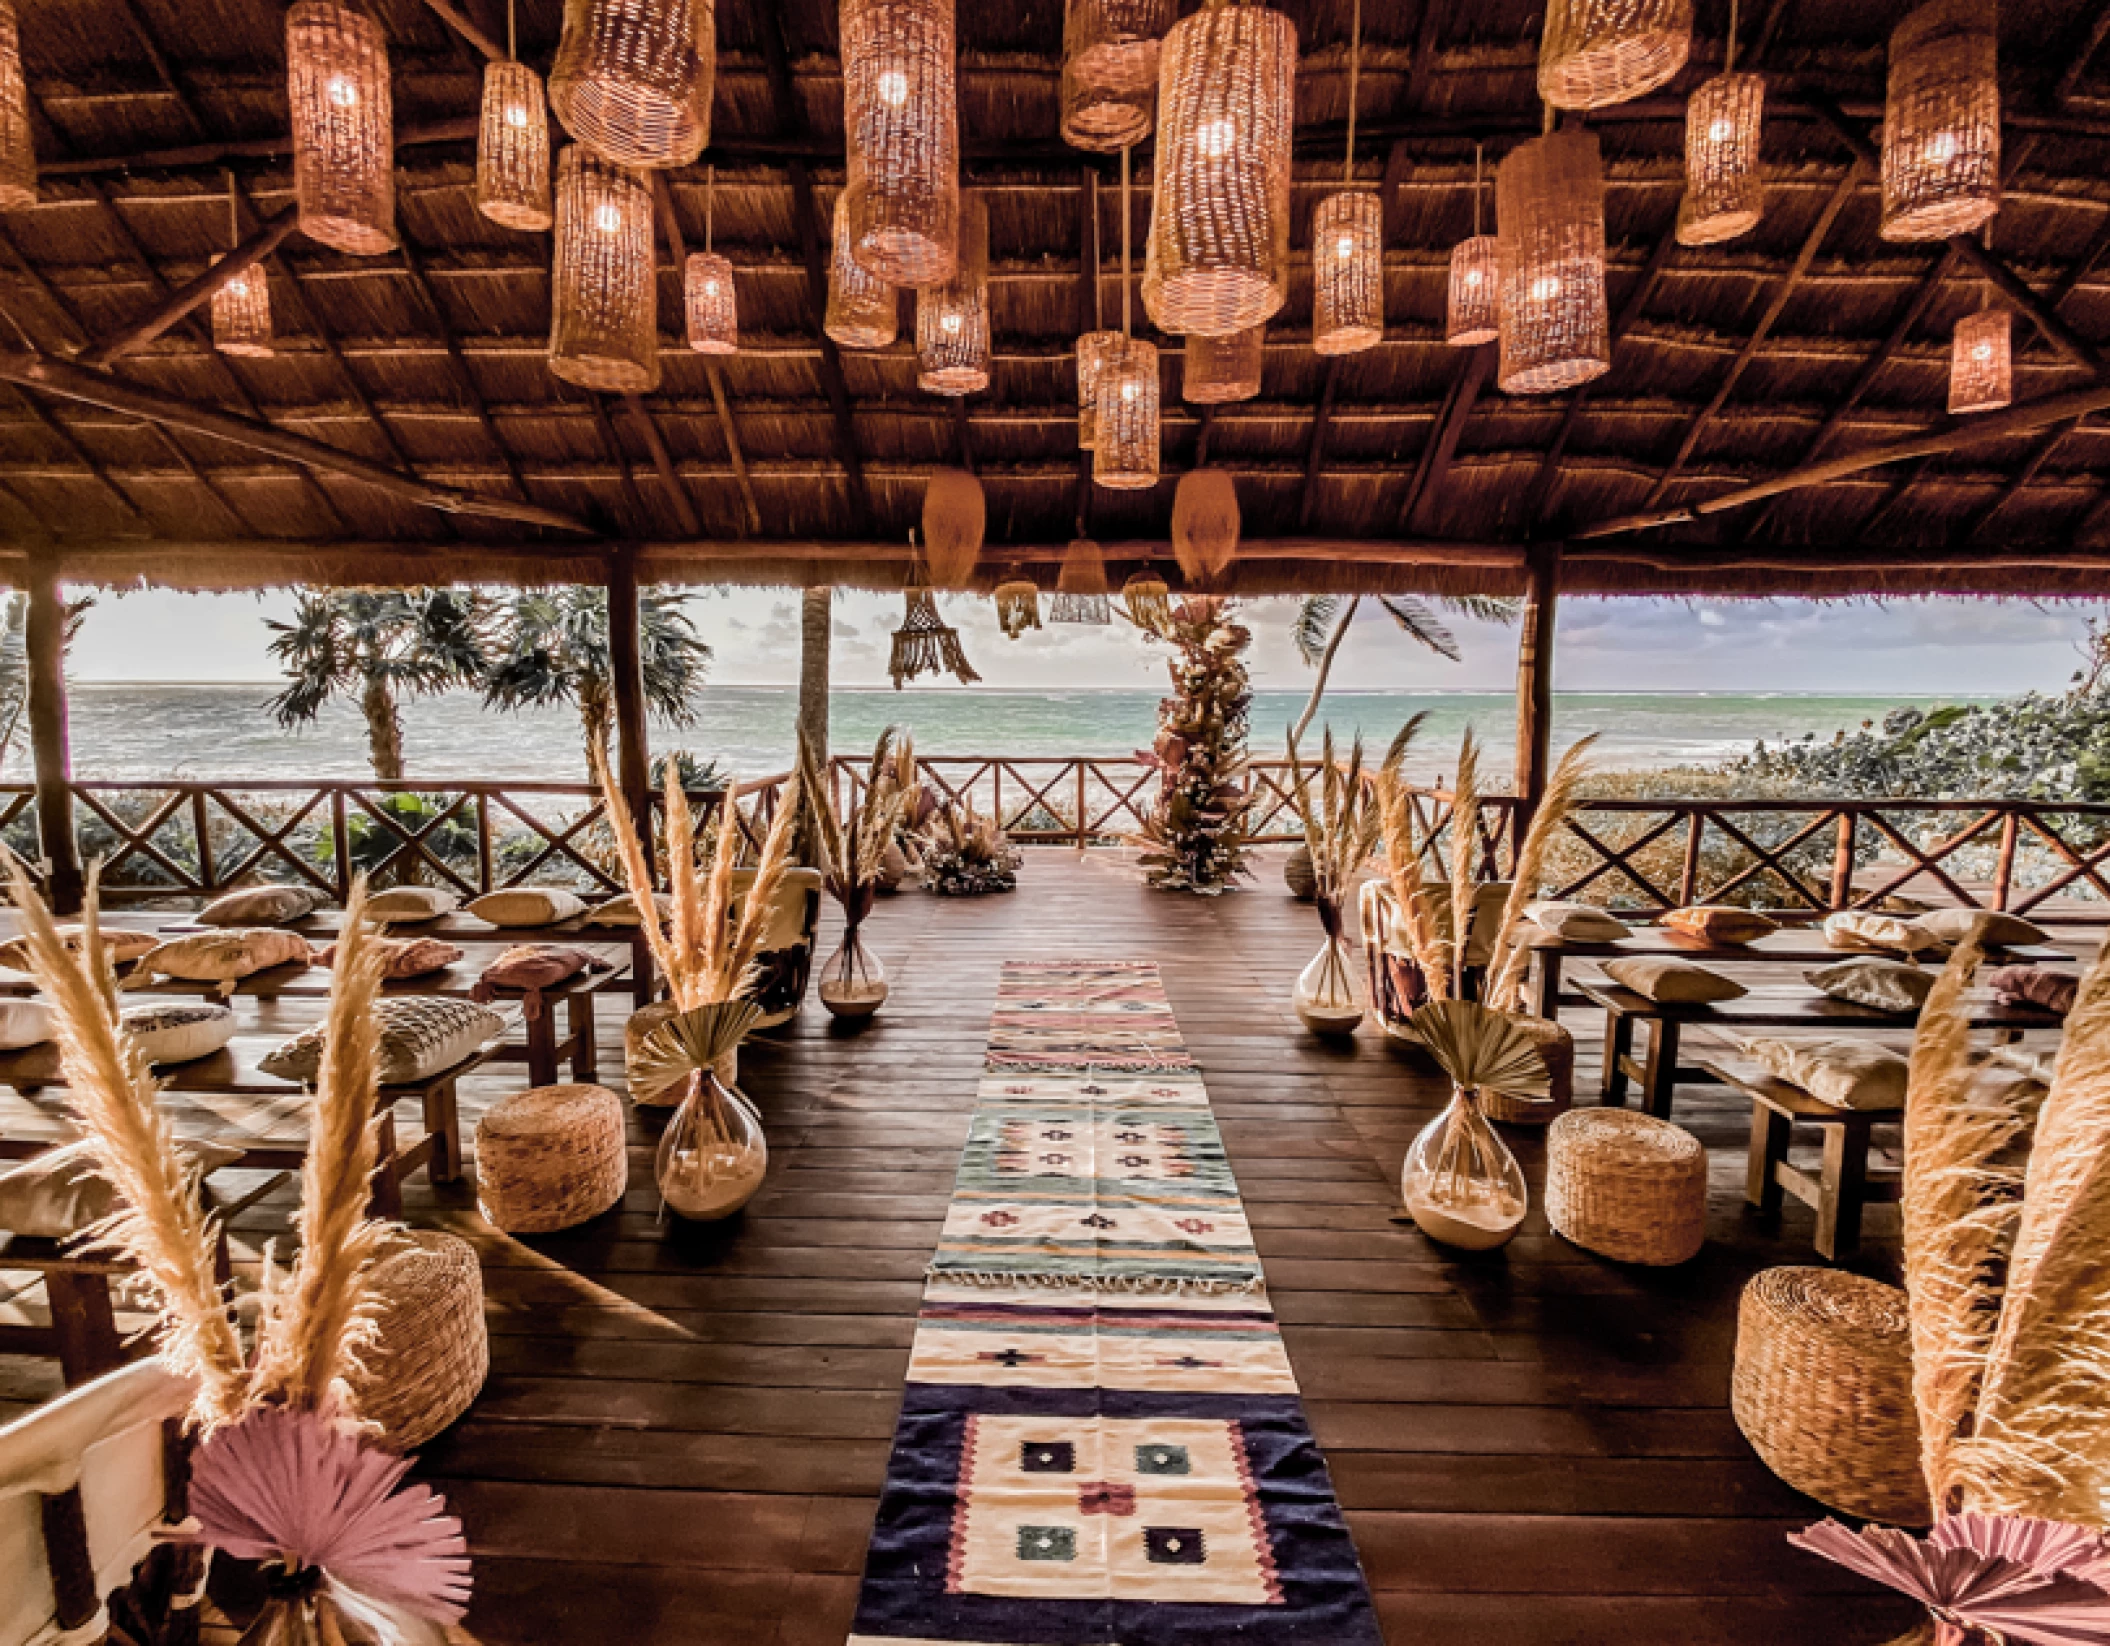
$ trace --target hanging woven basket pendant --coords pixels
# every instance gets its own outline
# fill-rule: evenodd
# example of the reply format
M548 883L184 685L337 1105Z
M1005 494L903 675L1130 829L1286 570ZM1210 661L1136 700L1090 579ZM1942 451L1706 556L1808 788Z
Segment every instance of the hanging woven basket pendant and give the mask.
M980 678L967 661L956 630L944 623L931 589L914 586L906 591L904 621L892 638L889 672L896 690L925 673L951 672L961 684L976 684Z
M1182 398L1194 404L1222 404L1252 399L1260 393L1266 350L1266 327L1260 326L1219 337L1193 335L1183 340Z
M1154 117L1162 37L1174 20L1175 0L1068 0L1065 17L1061 128L1064 139L1078 149L1115 153L1149 137Z
M269 357L275 353L267 276L261 262L244 271L215 292L209 304L213 345L220 352L246 358Z
M848 227L848 195L839 193L834 210L824 331L840 347L864 350L885 348L894 342L899 330L899 300L896 288L870 273L854 257Z
M683 274L684 306L688 345L695 352L722 355L738 351L738 320L733 267L727 258L713 250L715 209L715 166L707 172L705 249L687 256Z
M1028 630L1040 630L1042 626L1038 603L1038 588L1033 582L1023 579L1012 579L999 584L992 596L1001 632L1009 639L1017 640Z
M551 76L549 95L558 117L572 137L612 163L641 168L665 168L692 164L708 144L715 77L715 20L712 0L566 0L563 30Z
M1102 626L1111 623L1111 602L1103 551L1096 542L1081 536L1070 543L1058 573L1057 590L1050 603L1049 621L1056 623Z
M1378 345L1384 336L1384 277L1381 203L1377 194L1346 191L1327 196L1314 210L1312 236L1314 307L1312 347L1321 356L1352 354Z
M2002 409L2012 403L2012 315L2008 310L1987 308L1961 318L1954 327L1947 410L1953 415L1967 415Z
M1506 393L1552 394L1600 376L1609 366L1602 169L1595 135L1573 127L1529 141L1507 155L1496 172L1497 233L1500 268L1500 348L1497 382Z
M1763 123L1764 83L1760 75L1727 73L1708 80L1693 92L1688 104L1686 134L1686 192L1675 230L1680 245L1716 244L1737 238L1759 224L1763 209L1763 186L1759 163Z
M319 243L351 255L374 256L396 247L392 95L386 37L374 19L330 0L299 0L286 15L286 44L295 194L301 232Z
M2000 204L2000 98L1997 77L1997 8L1993 0L1932 0L1899 22L1891 36L1881 159L1883 207L1880 235L1891 241L1928 241L1973 232L1994 215Z
M37 202L37 174L26 80L20 46L18 22L13 0L0 0L0 213L31 209Z
M953 276L958 256L960 194L954 10L952 0L842 0L840 19L850 238L854 256L868 272L892 285L921 288L938 284Z
M548 122L541 79L528 65L507 59L491 61L485 69L478 143L476 197L477 209L486 217L506 227L529 232L547 230L553 221Z
M983 197L969 190L960 196L958 260L952 277L940 284L917 291L916 330L919 387L933 393L957 397L987 390L990 379L991 332L988 286L988 222Z
M1160 385L1157 346L1141 339L1126 338L1098 375L1094 423L1093 478L1098 485L1117 490L1139 490L1156 486L1160 472Z
M605 162L581 145L566 146L559 158L552 292L551 371L560 378L583 388L621 392L650 392L660 378L651 193L638 173Z
M1574 110L1604 108L1641 97L1673 80L1689 57L1693 26L1693 0L1550 0L1542 35L1537 84L1541 98L1556 108Z

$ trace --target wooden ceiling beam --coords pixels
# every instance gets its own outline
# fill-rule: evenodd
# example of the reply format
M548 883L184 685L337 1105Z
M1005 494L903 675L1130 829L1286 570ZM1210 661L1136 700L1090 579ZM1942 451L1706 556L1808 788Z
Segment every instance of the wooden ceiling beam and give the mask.
M1460 437L1495 366L1498 345L1489 342L1462 352L1449 397L1425 448L1400 517L1404 531L1411 535L1428 529L1428 522L1452 466Z
M720 366L711 356L701 357L712 396L715 417L727 450L750 531L762 531L761 511L751 485L742 442L732 413ZM695 518L694 505L671 460L654 414L641 396L630 396L633 412L647 432L648 442L661 478L684 521ZM649 173L659 223L671 257L678 291L686 292L687 250L673 195L662 172Z
M516 493L525 502L531 498L520 464L500 434L499 428L459 339L428 274L422 258L406 235L400 238L398 250L403 265L420 294L451 367L486 438L509 475Z
M647 503L639 486L629 457L607 412L605 396L597 392L583 391L589 404L604 452L616 468L626 501L634 517L641 521L653 521L653 512Z
M489 60L503 60L508 54L503 44L494 39L464 8L453 0L425 0L427 7L464 41Z
M297 210L289 206L259 224L234 250L169 295L164 301L77 357L81 363L95 369L103 369L119 357L157 337L193 311L209 303L216 294L267 257L297 228Z

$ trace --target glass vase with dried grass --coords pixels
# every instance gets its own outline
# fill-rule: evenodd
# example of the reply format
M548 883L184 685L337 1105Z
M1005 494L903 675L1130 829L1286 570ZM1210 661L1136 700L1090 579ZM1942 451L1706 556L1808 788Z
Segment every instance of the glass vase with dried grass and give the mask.
M954 0L843 0L839 11L847 154L848 218L853 255L868 272L892 285L923 289L951 278L958 255L960 203Z
M614 164L639 168L670 168L693 163L708 144L715 79L715 24L713 0L566 0L562 33L551 75L550 99L562 123L575 140Z
M319 243L352 255L377 255L395 248L392 93L386 36L375 19L333 0L299 0L287 13L285 35L296 204L302 233Z
M1529 1210L1529 1190L1520 1167L1479 1106L1483 1089L1543 1097L1550 1089L1545 1064L1535 1043L1503 1014L1471 1001L1444 999L1421 1004L1411 1018L1416 1037L1453 1083L1453 1095L1444 1110L1415 1136L1403 1161L1401 1189L1405 1209L1428 1238L1465 1250L1488 1250L1506 1243L1517 1232Z

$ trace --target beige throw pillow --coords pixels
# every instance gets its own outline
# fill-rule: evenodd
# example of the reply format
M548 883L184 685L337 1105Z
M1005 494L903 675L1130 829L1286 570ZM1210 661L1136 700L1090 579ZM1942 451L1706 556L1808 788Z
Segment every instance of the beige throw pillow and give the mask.
M1698 905L1668 911L1662 918L1662 925L1671 930L1716 945L1745 945L1779 929L1777 923L1756 911L1728 905Z
M50 1007L40 1000L0 999L0 1052L20 1050L50 1041L56 1036L55 1017Z
M561 888L534 888L522 887L492 892L476 899L467 906L468 913L497 927L529 927L551 925L570 919L584 912L585 904L575 893Z
M1916 922L1865 910L1836 911L1825 919L1822 929L1829 945L1841 950L1939 958L1947 952L1944 941Z
M1631 928L1604 910L1584 903L1563 901L1544 901L1528 904L1524 912L1527 919L1552 935L1565 941L1582 942L1613 942L1631 935Z
M636 901L632 894L625 893L588 908L585 918L585 924L607 927L634 928L640 925ZM670 893L653 893L653 902L662 922L672 917L673 900Z
M66 1241L108 1218L120 1203L113 1185L96 1170L88 1143L79 1142L47 1150L27 1161L0 1171L0 1229L18 1236ZM207 1142L178 1142L176 1152L202 1177L241 1158L240 1149Z
M234 1037L236 1016L226 1005L214 1003L170 1003L128 1008L121 1015L121 1024L140 1045L150 1064L169 1065L195 1061L221 1049Z
M459 907L459 897L454 892L440 888L406 885L371 893L365 904L369 919L397 924L416 924L441 918Z
M161 940L155 933L124 928L104 927L101 931L106 954L113 966L123 966L138 959L158 946ZM17 937L0 945L0 965L12 970L27 973L30 969L27 940ZM59 936L69 952L79 953L83 945L85 928L79 924L70 923L58 927Z
M380 1031L379 1076L382 1085L405 1085L452 1067L502 1032L506 1022L500 1015L470 1001L426 996L391 996L379 1001L375 1014ZM317 1078L324 1048L324 1025L319 1025L282 1044L260 1061L259 1068L273 1077L309 1084Z
M316 893L306 888L287 885L266 885L236 889L207 904L195 917L200 925L218 928L283 925L302 918L313 912L321 900Z
M1947 944L1959 944L1968 938L1974 925L1983 921L1982 940L1987 946L2009 948L2046 943L2050 934L2031 922L2006 913L1960 908L1942 908L1916 916L1912 923Z
M311 958L309 944L299 934L277 928L260 927L198 933L163 943L145 954L139 962L141 972L195 982L231 983L282 964L307 964Z
M1935 982L1935 975L1906 962L1871 956L1851 959L1804 973L1805 979L1832 999L1902 1014L1917 1013Z
M1709 968L1670 958L1635 956L1605 961L1602 969L1613 981L1659 1004L1707 1004L1737 999L1749 992L1743 985Z
M1778 1078L1833 1107L1852 1110L1896 1111L1904 1105L1909 1064L1902 1054L1863 1038L1785 1038L1768 1036L1747 1038L1742 1045L1743 1053Z

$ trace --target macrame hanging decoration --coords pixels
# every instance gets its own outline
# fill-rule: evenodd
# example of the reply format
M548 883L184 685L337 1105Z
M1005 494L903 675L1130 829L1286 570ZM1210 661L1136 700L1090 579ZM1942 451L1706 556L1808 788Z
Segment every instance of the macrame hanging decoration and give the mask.
M1260 393L1266 348L1266 329L1264 325L1218 337L1193 335L1184 339L1182 351L1182 398L1194 404L1223 404L1251 399Z
M981 679L966 659L957 631L943 621L919 559L912 568L910 585L905 592L904 624L892 636L889 672L896 690L925 674L949 672L962 684L975 684Z
M1693 0L1550 0L1542 36L1537 81L1540 98L1555 108L1577 110L1601 108L1633 100L1670 82L1683 67L1689 54L1693 27Z
M894 343L899 330L899 302L896 288L867 271L852 254L847 192L837 196L834 212L824 331L839 347L863 350L882 349Z
M1994 215L2000 203L2000 98L1997 77L1997 8L1993 0L1931 0L1897 24L1890 37L1887 91L1881 153L1882 238L1895 241L1929 241L1972 232Z
M963 469L945 467L934 470L926 486L922 507L922 535L931 583L941 589L964 589L969 585L986 537L986 504L983 485L975 475Z
M1174 20L1175 0L1067 0L1061 94L1061 132L1067 143L1087 151L1112 152L1134 145L1150 135L1155 110L1161 39Z
M1953 330L1947 410L1954 416L1995 411L2012 404L2012 316L2009 310L1987 306L1959 320Z
M1096 484L1115 490L1151 489L1158 481L1160 458L1160 386L1157 346L1131 335L1130 184L1130 150L1122 150L1122 328L1120 344L1096 374L1096 408L1093 431L1093 477Z
M273 333L267 273L261 260L239 274L213 294L209 305L213 345L220 352L241 357L266 357L274 354ZM240 235L235 179L231 170L227 177L229 192L229 232L231 245L239 243Z
M395 248L392 92L386 39L379 24L361 12L329 0L299 0L286 15L286 47L295 194L300 230L312 240L351 255L377 255Z
M985 200L976 192L961 193L958 222L958 259L951 278L917 291L916 330L919 388L939 395L962 396L987 390L990 379L991 333L988 286L988 226Z
M1162 57L1151 220L1142 290L1145 309L1159 329L1176 334L1222 335L1262 324L1280 308L1286 295L1289 266L1290 169L1297 45L1294 24L1280 12L1258 6L1213 4L1176 24L1166 36Z
M693 351L709 354L730 354L738 351L738 328L733 270L728 258L714 252L715 166L707 169L705 250L688 255L684 276L684 293L688 344Z
M1236 561L1241 531L1241 516L1235 486L1230 475L1222 469L1201 468L1182 475L1176 489L1171 524L1173 553L1191 589L1206 590Z
M1482 232L1482 211L1484 198L1482 146L1476 145L1475 157L1472 236L1454 246L1450 259L1446 340L1453 347L1477 347L1496 340L1500 334L1498 237Z
M550 355L551 372L582 389L648 393L660 382L651 194L640 174L608 163L579 144L571 144L559 155Z
M560 120L574 139L615 164L648 169L684 166L696 160L708 143L715 72L714 0L566 0L563 27L550 81L550 97Z
M1017 640L1028 630L1039 630L1042 626L1039 610L1037 586L1028 579L1012 579L999 584L993 593L993 601L1001 630L1008 639Z
M1497 169L1496 197L1500 268L1500 388L1511 394L1544 394L1568 389L1601 375L1609 366L1602 169L1597 138L1589 131L1571 127L1526 142L1506 156Z
M1763 120L1764 82L1759 75L1735 73L1738 26L1737 0L1731 0L1724 72L1698 86L1688 102L1686 132L1686 192L1675 227L1677 242L1687 245L1716 244L1736 238L1758 225L1763 211L1763 186L1759 167Z
M508 56L487 63L483 83L476 175L476 204L482 215L506 227L529 232L547 231L553 222L549 135L543 84L535 70L518 61L514 2L507 0Z
M28 210L37 203L37 176L27 83L21 54L18 21L13 0L0 0L0 212Z
M1057 590L1050 602L1049 622L1101 626L1111 624L1111 601L1103 551L1097 543L1083 536L1080 520L1080 535L1070 543L1058 574Z
M1384 337L1384 261L1382 204L1377 194L1352 188L1359 75L1361 0L1355 0L1352 10L1348 116L1342 190L1324 197L1315 208L1312 219L1313 351L1325 357L1349 354L1376 346Z
M871 274L893 285L924 288L951 278L957 261L960 203L954 0L842 0L839 14L847 148L847 192L853 255Z
M1146 568L1131 575L1122 588L1122 598L1129 620L1140 628L1159 633L1171 621L1170 587L1156 571Z

